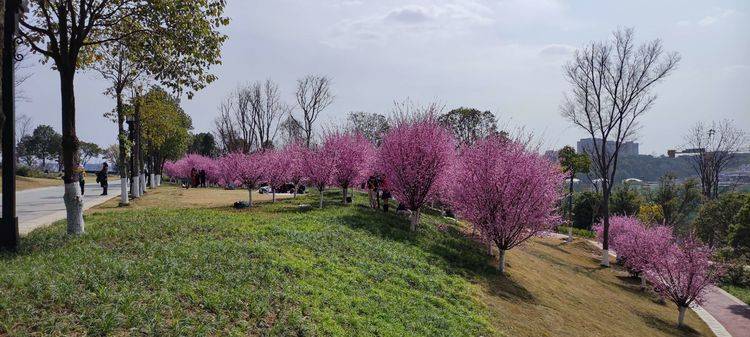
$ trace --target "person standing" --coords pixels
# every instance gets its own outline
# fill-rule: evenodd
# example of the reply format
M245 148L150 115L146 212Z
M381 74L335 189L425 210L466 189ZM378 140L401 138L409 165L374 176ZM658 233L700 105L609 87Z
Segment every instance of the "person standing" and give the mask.
M97 179L99 183L100 183L103 190L102 194L100 194L104 196L107 195L108 183L108 163L104 162L101 169L97 174Z
M79 165L76 169L76 175L78 176L79 184L81 192L81 195L84 195L85 181L85 170L83 166Z

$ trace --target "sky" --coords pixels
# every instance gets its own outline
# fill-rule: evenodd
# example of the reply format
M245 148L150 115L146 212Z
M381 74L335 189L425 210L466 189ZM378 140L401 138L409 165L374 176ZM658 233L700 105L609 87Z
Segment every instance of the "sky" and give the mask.
M663 155L668 149L681 147L686 130L696 122L729 119L748 132L750 127L750 1L674 1L452 0L266 0L228 0L227 14L232 22L222 30L229 36L222 50L223 63L211 70L219 78L190 100L183 98L183 107L193 118L194 132L212 132L220 103L236 86L270 78L280 86L283 99L293 104L296 80L310 73L332 77L335 102L321 115L322 124L341 123L350 110L389 114L395 101L409 100L424 104L436 101L448 110L461 106L493 111L502 126L532 132L546 150L574 143L587 134L563 118L558 109L569 86L561 69L571 58L574 50L592 41L606 40L619 27L633 27L638 44L660 38L666 51L678 51L683 59L675 73L654 88L658 98L654 107L643 117L637 138L642 154ZM77 125L79 138L105 146L116 142L116 125L102 116L114 107L114 100L103 93L107 85L95 72L78 72L76 80ZM26 99L18 103L18 113L30 116L35 124L48 124L61 130L59 75L33 55L26 58L23 72L31 76L20 87Z

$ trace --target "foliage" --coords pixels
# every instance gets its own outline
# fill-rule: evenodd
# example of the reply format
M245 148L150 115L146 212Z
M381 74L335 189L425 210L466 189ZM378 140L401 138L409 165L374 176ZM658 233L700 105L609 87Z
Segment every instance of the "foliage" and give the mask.
M728 236L728 244L735 250L735 254L740 255L744 254L745 255L750 256L750 195L745 197L744 204L735 217L732 225L730 226Z
M315 187L320 192L319 207L323 209L323 201L324 199L323 192L327 186L331 183L335 169L335 163L332 159L335 154L331 153L331 149L326 147L317 147L319 148L307 149L302 152L301 170L308 183Z
M386 134L390 127L388 123L388 119L383 115L375 113L359 112L350 112L347 116L347 127L349 131L360 134L374 145L379 145L381 142L384 135Z
M601 217L601 212L600 208L601 202L601 194L590 191L586 191L576 195L573 208L573 227L582 229L591 230L594 223L598 222Z
M188 152L198 154L209 157L214 157L218 155L219 150L215 139L212 133L199 133L192 136L192 140L188 149Z
M525 150L522 145L508 141L497 136L491 136L465 149L457 160L455 178L451 200L455 209L459 215L479 228L483 237L497 246L501 253L499 269L504 272L504 259L502 254L540 233L553 229L560 220L555 211L555 205L560 199L559 183L564 177L558 166L536 154Z
M100 148L97 144L93 143L85 142L82 141L79 148L81 164L85 165L92 159L98 157L103 154L104 150Z
M639 220L645 224L649 225L662 224L664 223L664 215L662 210L661 205L648 203L640 206L637 216Z
M376 171L382 174L391 192L399 202L412 211L412 229L416 231L421 209L432 193L448 176L455 154L455 147L453 138L447 131L434 120L427 119L422 121L408 122L401 122L390 130L384 138L376 165Z
M472 144L478 140L494 135L498 135L497 121L495 115L489 111L482 111L472 108L466 108L462 107L450 111L438 117L438 122L452 132L453 135L459 145L468 145Z
M692 179L688 179L683 183L678 185L674 174L668 173L659 179L659 185L655 192L652 193L651 198L652 202L661 206L664 218L664 223L683 233L687 232L686 228L688 217L697 210L700 205L701 197L701 192L696 181Z
M705 243L712 247L720 247L726 245L730 225L734 223L735 217L742 207L745 199L744 195L736 193L724 193L717 199L708 201L701 206L697 216L693 224L693 228L697 236Z
M712 250L692 238L688 238L667 246L667 253L651 256L649 266L646 270L646 275L658 293L674 302L682 311L693 303L701 304L707 287L715 283L722 274L722 268L717 264L711 262ZM682 320L677 324L682 326Z
M574 235L579 237L588 238L594 238L596 237L596 233L592 231L573 227L573 229L569 226L557 226L556 228L556 232L561 234L565 234L567 235L569 231L569 229L572 229L573 234Z
M344 198L346 198L346 190L369 178L372 159L374 155L374 149L372 145L365 137L358 133L338 133L334 132L326 137L323 146L327 152L332 154L331 160L333 161L334 167L334 172L331 180L344 191Z
M617 186L614 190L610 200L610 212L615 215L632 216L637 214L643 201L639 191L629 183L624 183L624 184Z
M35 158L42 162L42 166L45 167L48 160L58 160L61 152L61 135L54 130L50 125L38 125L33 131L31 135L24 136L19 142L18 147L19 156L24 159L29 166L33 162L27 158Z
M192 120L181 107L178 99L159 87L154 87L139 99L141 119L143 148L147 156L156 160L155 167L160 168L164 160L176 160L182 157L187 151L190 140L189 130L192 129Z

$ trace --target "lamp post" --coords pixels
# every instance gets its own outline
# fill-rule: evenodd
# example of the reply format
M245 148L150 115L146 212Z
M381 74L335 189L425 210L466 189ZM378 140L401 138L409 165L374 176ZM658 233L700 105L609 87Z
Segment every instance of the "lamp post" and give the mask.
M15 94L14 63L23 57L16 55L16 35L19 17L27 11L26 0L6 0L4 6L2 65L2 112L4 116L4 123L2 129L2 216L0 223L0 249L15 250L18 244L19 235L18 230L18 219L16 213L16 187L15 183L16 161L15 134Z

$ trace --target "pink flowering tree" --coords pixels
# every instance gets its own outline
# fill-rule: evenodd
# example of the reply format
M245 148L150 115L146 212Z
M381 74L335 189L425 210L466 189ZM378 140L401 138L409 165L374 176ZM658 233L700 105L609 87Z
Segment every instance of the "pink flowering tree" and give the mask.
M649 227L636 218L628 216L615 216L610 219L610 245L617 254L618 260L632 273L640 276L642 283L642 288L645 289L646 285L645 271L649 268L653 260L654 256L663 256L667 254L667 250L673 242L673 236L671 228L664 226L657 226ZM594 227L600 242L603 234L603 226L600 224Z
M359 133L332 133L326 137L323 147L324 147L326 152L332 154L331 159L334 165L334 169L332 177L332 181L342 189L343 197L343 203L347 204L347 192L349 188L366 179L369 175L371 159L373 155L374 150L371 143Z
M288 182L294 185L294 189L293 193L295 199L297 196L297 191L299 187L304 181L306 176L303 167L304 156L307 149L302 143L294 142L284 147L282 151L284 156L288 162L287 179Z
M333 154L328 152L330 150L323 147L315 149L311 149L304 151L302 155L301 168L303 174L308 183L315 187L320 193L319 206L322 210L324 198L323 193L326 187L330 184L335 168L333 160L332 161Z
M253 207L252 191L258 187L259 183L263 181L264 175L263 167L261 163L261 159L258 154L252 154L232 153L218 159L217 165L220 176L219 180L226 186L236 183L242 184L248 191L248 206Z
M701 303L707 287L715 283L722 274L722 268L711 261L712 251L709 247L702 244L692 238L688 238L683 241L670 245L666 254L651 256L652 260L645 272L648 279L653 285L655 290L662 296L669 299L678 306L678 327L683 325L685 312L692 303Z
M456 164L454 181L451 200L458 215L476 225L486 240L495 244L499 251L499 270L504 273L506 251L511 249L532 237L555 227L560 221L555 205L561 197L560 190L561 182L564 178L558 166L536 154L525 150L523 146L499 137L490 137L464 149Z
M411 222L411 230L415 231L420 219L420 210L430 196L437 188L439 183L449 172L455 156L455 142L450 133L435 121L430 118L412 122L404 122L392 128L384 137L379 153L376 165L376 170L382 173L386 182L396 200L404 205L412 211Z
M283 185L287 183L288 174L291 163L290 159L281 151L269 149L259 153L258 155L262 172L263 172L263 181L267 183L271 188L272 194L272 202L276 202L276 190L280 188Z

